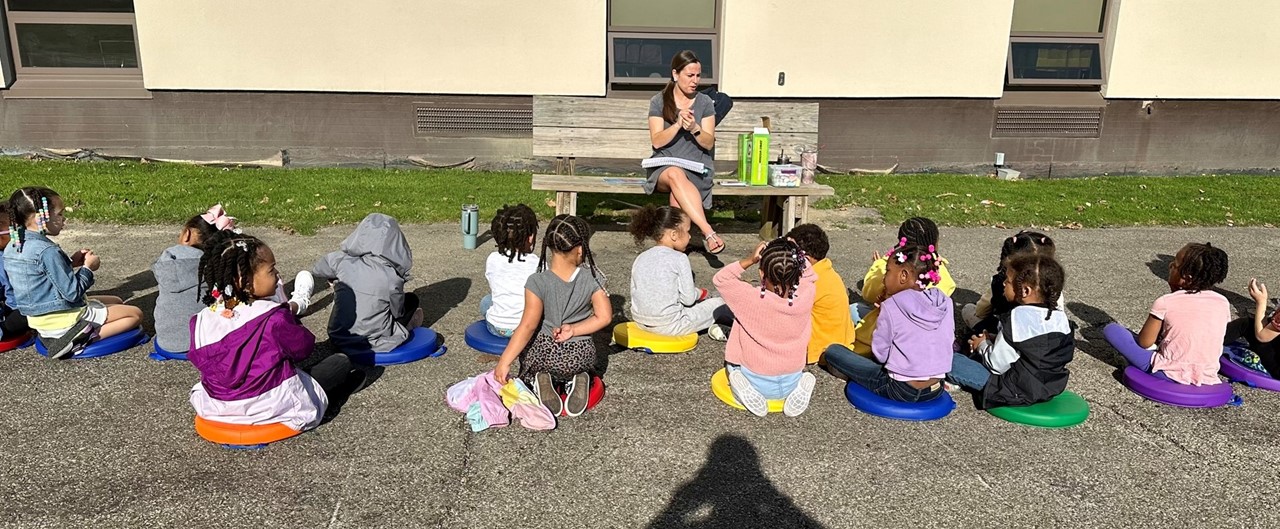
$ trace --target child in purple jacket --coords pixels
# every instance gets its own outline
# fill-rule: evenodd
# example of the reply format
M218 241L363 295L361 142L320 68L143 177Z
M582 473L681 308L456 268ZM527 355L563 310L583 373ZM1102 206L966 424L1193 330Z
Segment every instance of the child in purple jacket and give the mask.
M295 367L293 363L307 358L314 350L315 336L301 325L287 304L273 301L279 280L274 253L258 238L221 230L206 242L199 269L199 281L208 310L202 310L191 318L191 342L188 357L199 372L201 380L192 389L189 399L200 418L227 423L259 425L278 422L301 432L318 426L329 411L334 410L364 382L363 371L353 370L349 358L339 353L325 359L306 372Z

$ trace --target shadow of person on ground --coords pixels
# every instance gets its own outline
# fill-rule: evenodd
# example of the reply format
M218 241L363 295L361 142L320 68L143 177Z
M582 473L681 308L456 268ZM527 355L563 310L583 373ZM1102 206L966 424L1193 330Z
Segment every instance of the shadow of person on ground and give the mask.
M116 296L124 300L128 300L134 296L138 292L157 288L157 282L154 274L149 268L145 271L136 273L126 278L124 282L112 288L90 293L89 295L105 295Z
M417 289L415 293L418 297L424 312L423 327L430 327L434 325L454 308L466 300L472 283L471 279L455 277ZM478 304L469 314L478 314L479 308Z
M1068 301L1066 305L1070 313L1080 320L1083 324L1078 330L1081 339L1076 342L1077 349L1117 369L1117 373L1128 364L1123 357L1107 342L1102 333L1103 328L1108 324L1116 321L1109 314L1098 308L1076 301Z
M789 497L781 493L763 473L756 448L745 438L726 434L716 439L708 450L707 460L695 476L678 489L666 509L651 521L647 527L654 529L720 527L733 528L819 528L823 526L803 512Z

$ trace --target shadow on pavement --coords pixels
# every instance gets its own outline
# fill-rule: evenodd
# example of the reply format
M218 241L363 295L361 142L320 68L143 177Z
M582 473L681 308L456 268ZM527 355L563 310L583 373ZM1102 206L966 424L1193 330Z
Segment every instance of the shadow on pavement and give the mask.
M728 435L717 438L709 448L706 462L696 475L678 490L665 510L648 524L650 529L720 527L733 528L822 528L821 524L807 515L787 496L781 493L762 472L757 450L749 441L737 436Z
M419 297L424 313L423 327L431 327L441 319L451 310L459 305L466 299L472 283L471 279L455 277L417 289L414 293ZM478 314L478 305L471 313Z
M1128 364L1105 339L1102 333L1103 328L1108 324L1115 321L1109 314L1098 308L1076 301L1066 302L1067 309L1085 324L1078 329L1081 340L1077 341L1077 348L1089 355L1120 370Z

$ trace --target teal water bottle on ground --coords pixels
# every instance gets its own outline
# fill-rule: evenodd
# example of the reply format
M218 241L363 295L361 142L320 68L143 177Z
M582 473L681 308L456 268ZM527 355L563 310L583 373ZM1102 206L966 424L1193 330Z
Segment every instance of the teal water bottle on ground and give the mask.
M461 228L463 236L463 248L469 250L477 248L479 211L478 204L466 204L462 206L461 217Z

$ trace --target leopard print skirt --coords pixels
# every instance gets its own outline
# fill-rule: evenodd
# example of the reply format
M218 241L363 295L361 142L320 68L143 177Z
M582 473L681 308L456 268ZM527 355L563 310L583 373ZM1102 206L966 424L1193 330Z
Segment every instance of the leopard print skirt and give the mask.
M556 382L568 382L575 374L591 371L595 366L597 358L594 344L590 339L560 343L556 343L550 335L538 334L521 356L521 378L532 386L534 373L548 372Z

